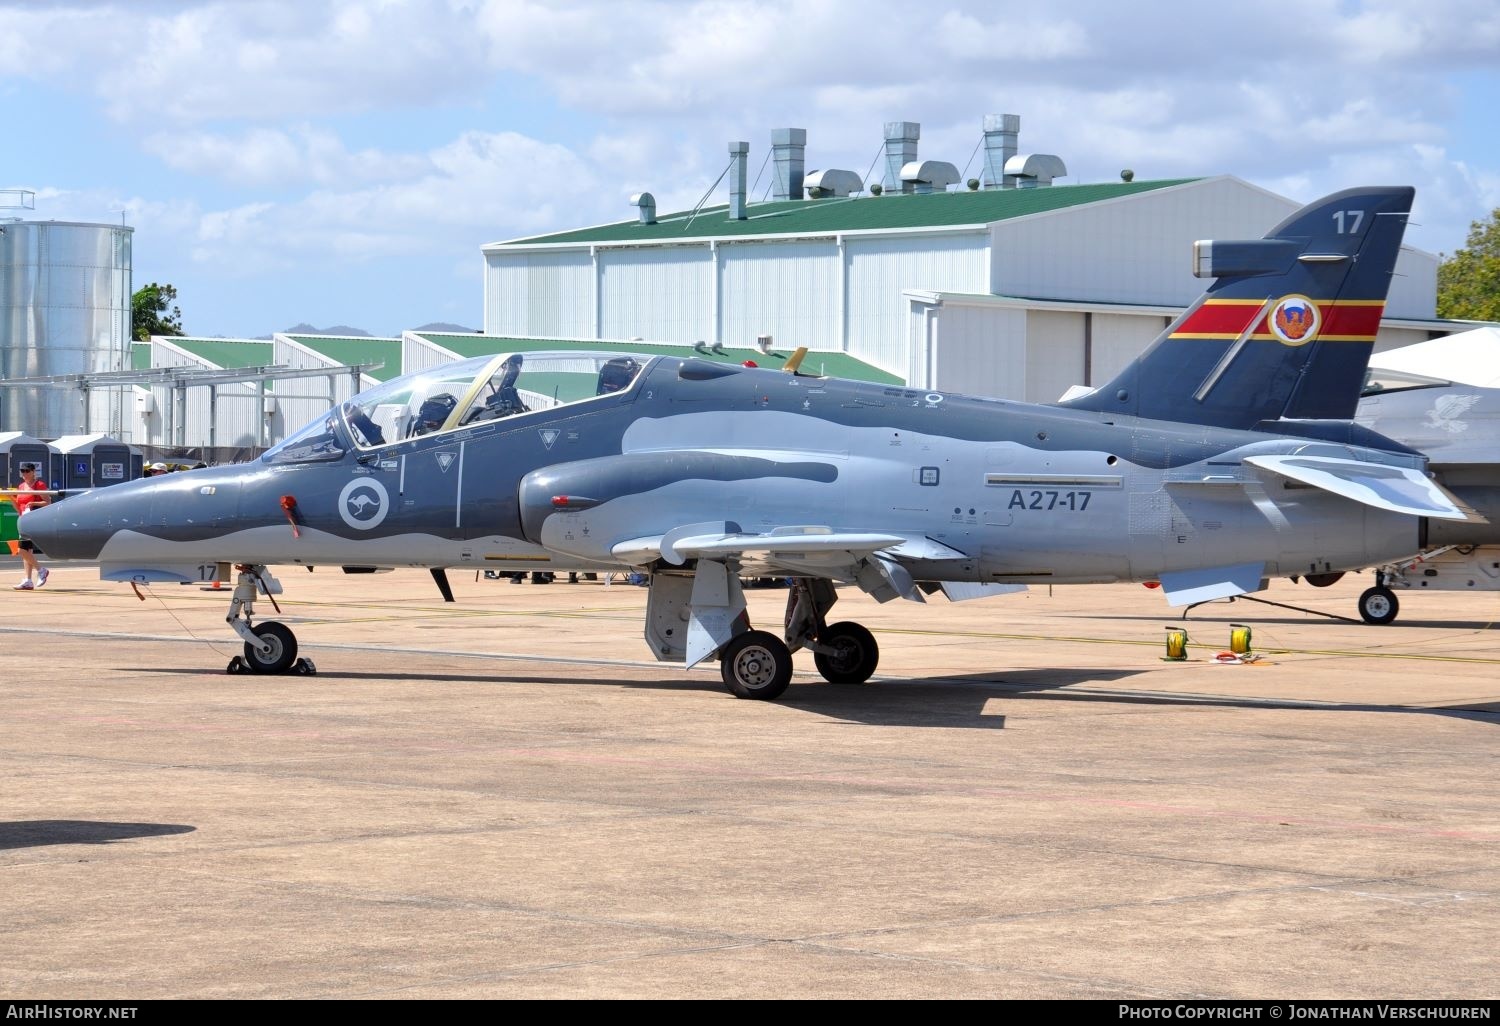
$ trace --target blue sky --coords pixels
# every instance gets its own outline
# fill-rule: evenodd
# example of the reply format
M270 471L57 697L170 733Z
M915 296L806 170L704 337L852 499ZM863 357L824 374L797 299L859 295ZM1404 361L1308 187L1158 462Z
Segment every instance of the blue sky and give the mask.
M36 191L31 219L125 222L135 227L134 281L177 285L185 326L194 334L254 337L304 321L388 333L438 320L481 327L482 243L631 217L630 194L651 190L663 211L694 204L722 170L728 140L750 140L752 181L778 126L808 130L807 167L869 168L887 120L921 123L920 155L966 166L988 113L1020 114L1022 152L1059 153L1071 173L1062 183L1112 180L1127 166L1141 179L1230 173L1302 202L1356 184L1414 184L1419 192L1408 244L1447 254L1462 246L1470 224L1500 206L1500 4L1490 0L1273 0L1228 4L1075 0L1065 5L961 0L924 5L877 0L655 0L393 0L317 3L270 0L0 3L0 98L5 114L0 187Z

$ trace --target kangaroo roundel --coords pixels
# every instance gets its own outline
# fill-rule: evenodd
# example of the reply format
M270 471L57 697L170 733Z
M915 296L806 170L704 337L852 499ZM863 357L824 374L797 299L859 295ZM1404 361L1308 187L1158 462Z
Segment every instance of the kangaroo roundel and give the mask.
M1299 295L1288 295L1279 300L1274 306L1268 319L1271 330L1282 343L1291 346L1302 346L1316 337L1320 324L1320 314L1316 304L1306 297Z
M390 501L385 487L377 478L360 476L349 481L343 488L339 496L338 507L340 515L345 523L358 530L369 530L379 525L384 519L389 509Z

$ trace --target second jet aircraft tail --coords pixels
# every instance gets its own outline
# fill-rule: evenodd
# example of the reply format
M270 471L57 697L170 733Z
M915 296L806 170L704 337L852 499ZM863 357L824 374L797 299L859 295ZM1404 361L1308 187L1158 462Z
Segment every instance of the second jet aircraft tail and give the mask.
M1217 279L1204 295L1114 380L1088 394L1060 404L1070 408L1247 430L1276 421L1345 420L1353 417L1414 196L1411 187L1367 187L1335 193L1294 213L1259 241L1197 242L1194 253L1194 275Z

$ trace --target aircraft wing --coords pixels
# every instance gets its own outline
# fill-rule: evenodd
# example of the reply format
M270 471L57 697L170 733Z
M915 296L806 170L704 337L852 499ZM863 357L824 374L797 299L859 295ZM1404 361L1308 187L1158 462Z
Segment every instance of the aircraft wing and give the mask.
M1483 522L1484 518L1418 470L1339 458L1307 455L1253 455L1244 457L1244 462L1270 472L1369 506L1411 515L1450 520L1469 520Z
M659 536L629 540L615 545L611 552L624 562L641 565L659 558L672 565L681 565L689 559L700 558L720 560L752 554L769 564L804 567L810 564L826 568L849 565L877 551L900 545L908 539L901 535L872 532L836 532L824 527L785 527L762 533L742 532L725 523L708 523L682 526Z
M901 562L901 557L929 559L963 559L965 554L923 536L871 531L837 531L821 526L782 527L759 533L735 530L733 525L721 522L687 525L657 536L634 539L613 545L612 554L623 562L639 566L659 559L678 566L690 559L723 560L732 558L755 566L758 572L858 581L863 588L882 602L898 597L924 602L922 592Z

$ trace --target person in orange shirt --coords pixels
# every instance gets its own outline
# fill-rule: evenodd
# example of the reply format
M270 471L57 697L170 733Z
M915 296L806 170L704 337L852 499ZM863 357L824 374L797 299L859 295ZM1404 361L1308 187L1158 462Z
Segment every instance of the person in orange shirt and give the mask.
M50 494L25 494L29 492L47 492L46 483L37 479L37 466L33 463L22 463L19 468L21 477L19 492L13 499L18 514L24 514L29 508L47 505L50 501ZM13 590L30 590L45 585L50 574L48 569L40 565L35 556L35 545L23 535L19 542L19 553L26 571L26 578Z

